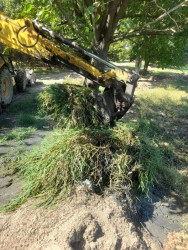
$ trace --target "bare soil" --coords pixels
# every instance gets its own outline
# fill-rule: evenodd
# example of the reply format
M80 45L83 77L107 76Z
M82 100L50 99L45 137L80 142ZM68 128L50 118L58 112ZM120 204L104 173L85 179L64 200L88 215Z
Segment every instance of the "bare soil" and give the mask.
M187 215L187 204L174 194L170 198L164 193L159 190L152 190L150 195L151 201L143 197L139 197L139 201L136 209L132 207L128 197L117 197L113 195L102 197L92 193L85 185L78 185L72 197L61 201L56 206L47 208L41 207L35 208L36 200L31 200L24 204L22 207L11 213L0 213L0 249L4 250L17 249L44 250L73 249L77 250L82 249L123 249L163 249L163 245L167 238L168 233L172 231L181 231L186 223ZM4 176L0 175L0 205L6 204L18 195L23 187L23 183L15 176ZM38 80L44 84L32 86L27 93L15 96L12 105L16 102L25 98L30 93L41 91L48 85L56 82L60 83L68 73L50 74L42 77ZM22 141L28 151L33 146L39 146L42 139L50 130L36 130L31 137ZM11 142L0 143L0 157L7 153L12 152L14 154L19 147L19 142ZM14 119L5 114L0 123L0 133L5 134L14 127ZM138 88L144 89L157 87L157 80L151 76L147 78L140 78L140 83ZM76 78L79 75L72 73L70 77Z
M30 201L19 209L11 214L0 214L0 228L1 232L0 245L2 250L20 249L54 249L73 249L77 250L86 249L146 249L159 249L158 245L152 237L147 232L142 232L137 228L134 225L127 217L130 212L128 207L123 207L121 203L117 203L113 196L103 198L95 194L90 194L84 186L78 186L76 192L72 198L65 201L61 201L58 205L52 208L33 208L33 201Z

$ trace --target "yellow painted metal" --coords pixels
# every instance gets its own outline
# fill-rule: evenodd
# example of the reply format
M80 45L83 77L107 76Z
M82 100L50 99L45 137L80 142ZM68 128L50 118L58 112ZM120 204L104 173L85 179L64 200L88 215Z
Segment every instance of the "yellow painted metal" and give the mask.
M4 61L0 56L0 69L1 69L5 62Z
M97 79L101 75L100 71L82 59L69 52L63 50L58 46L54 43L40 35L37 44L33 47L29 48L26 46L31 46L35 44L38 35L34 29L33 25L31 20L27 19L23 19L13 20L5 16L4 14L0 13L0 42L10 47L18 50L27 54L35 57L40 58L50 59L54 55L59 56L63 59L76 66L86 71L91 74ZM29 27L21 28L25 26L26 21L30 23ZM25 44L26 47L21 45L20 43ZM18 38L17 36L18 33Z
M36 32L34 28L31 20L27 19L21 19L13 20L5 16L4 13L0 12L0 42L10 47L18 50L29 55L39 58L51 59L54 55L58 56L67 62L89 73L90 73L97 81L99 77L103 79L107 85L109 78L118 78L121 74L121 79L123 76L123 79L127 78L127 74L122 72L118 70L112 70L104 74L96 68L84 60L80 57L72 53L65 51L56 44L49 40L43 37ZM26 28L26 21L29 25ZM30 48L27 46L32 46ZM20 45L24 44L25 46Z
M0 70L4 64L4 62L0 62Z
M126 82L127 79L129 74L128 75L128 71L125 72L117 69L113 69L103 74L103 78L105 82L108 82L108 80L114 78L118 80L122 80Z
M4 96L8 99L10 95L10 82L8 77L5 77L3 83L2 82L3 86L3 90Z

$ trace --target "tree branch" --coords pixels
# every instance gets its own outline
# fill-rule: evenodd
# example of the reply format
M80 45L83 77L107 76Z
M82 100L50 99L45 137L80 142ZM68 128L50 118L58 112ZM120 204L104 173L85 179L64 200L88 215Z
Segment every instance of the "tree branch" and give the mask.
M157 0L153 0L157 7L164 11L166 13L167 13L167 14L169 17L175 24L177 28L178 33L179 31L179 27L176 21L175 22L175 18L174 20L169 13L168 14L166 10L166 9L163 8L157 4Z
M186 6L188 4L188 0L186 0L184 1L178 5L174 7L168 11L167 11L156 19L155 20L145 24L145 25L142 26L142 28L153 24L161 20L172 12L183 6Z
M137 18L144 17L153 18L157 18L159 15L156 14L154 15L147 13L134 13L136 14L132 13L126 13L128 14L124 14L121 18L121 19L126 18Z
M114 26L113 24L115 30L116 27L118 22L122 17L123 16L129 0L121 0L119 6L118 6L116 14L114 18Z
M58 1L60 0L54 0L54 2L60 10L63 15L65 18L68 24L71 28L73 31L74 32L76 33L86 41L88 41L88 38L87 37L83 35L84 34L80 32L78 26L73 23L71 19L67 13L62 7L60 2Z
M84 0L85 5L88 7L92 5L93 3L93 1L91 0Z
M168 37L173 36L182 36L186 35L182 32L174 32L176 31L172 29L160 30L155 29L153 30L145 29L147 30L143 30L140 32L138 31L134 33L127 34L125 38L124 36L124 39L128 39L136 37L140 37L145 35L152 36L170 36ZM121 39L115 39L112 42L112 43L123 40Z
M176 10L181 7L186 6L188 5L188 0L184 0L183 2L169 10L164 13L154 20L139 27L135 29L131 30L130 31L114 37L113 42L115 42L123 39L124 38L137 36L142 33L143 36L143 28L145 28L146 27L154 24L161 20L172 12ZM135 33L136 35L133 34Z

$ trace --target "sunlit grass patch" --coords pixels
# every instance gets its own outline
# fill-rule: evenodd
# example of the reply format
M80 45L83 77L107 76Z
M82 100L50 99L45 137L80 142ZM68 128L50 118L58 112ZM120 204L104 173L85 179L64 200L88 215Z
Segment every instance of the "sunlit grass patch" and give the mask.
M79 77L75 78L71 77L71 73L69 76L65 77L65 78L62 83L63 84L68 84L72 85L83 86L84 82L84 78L83 77Z
M137 95L138 99L138 103L140 118L149 121L157 126L148 133L152 134L156 130L157 132L153 140L158 141L157 143L163 153L165 162L170 166L167 168L160 164L158 170L159 171L162 175L162 183L163 183L171 188L175 186L175 182L177 188L181 182L180 183L179 179L184 180L188 188L188 183L186 178L188 159L188 140L187 131L188 127L187 123L188 115L188 97L187 86L185 82L179 82L179 89L178 86L178 82L174 81L174 85L166 86L158 88L142 91L138 91ZM164 172L166 172L166 176L162 174Z
M141 114L144 118L153 116L157 118L157 117L161 115L165 116L161 119L165 119L172 118L172 119L179 118L186 118L188 114L187 113L187 105L188 93L183 90L180 90L170 87L166 88L159 88L148 90L143 91L145 92L138 92L138 96L141 107L140 108Z
M1 136L0 137L0 142L11 141L9 140L18 141L28 138L35 130L35 128L31 127L23 128L25 127L17 127L19 128L15 128L11 130L8 134Z
M170 73L178 74L187 73L188 71L188 67L184 66L184 67L169 68L163 69L155 67L149 67L149 70L152 70L153 73L165 73L172 74Z
M188 68L187 66L177 67L165 68L163 69L154 65L152 65L148 67L148 71L154 73L154 74L163 73L171 74L171 73L175 74L179 74L186 73L188 72ZM121 63L115 62L116 66L117 65L121 67L125 67L133 69L135 68L135 62L125 61L124 63L120 62ZM142 61L141 70L144 68L144 64Z

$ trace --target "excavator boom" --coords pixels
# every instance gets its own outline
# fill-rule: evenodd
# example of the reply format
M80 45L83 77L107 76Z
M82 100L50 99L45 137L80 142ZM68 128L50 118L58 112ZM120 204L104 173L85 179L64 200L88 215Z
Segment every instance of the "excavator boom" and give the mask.
M105 87L105 93L101 96L96 97L98 105L102 106L100 109L104 111L103 117L107 116L107 120L120 119L133 103L133 96L136 85L139 76L136 74L129 75L127 71L116 66L89 52L80 46L75 44L70 39L63 38L54 32L37 23L37 22L26 18L22 19L12 20L0 12L0 42L8 46L53 65L63 65L73 70L91 80L97 84ZM106 72L103 72L96 67L93 66L89 61L84 59L84 57L92 58L111 69ZM126 93L125 89L130 90ZM118 80L121 78L124 82Z

